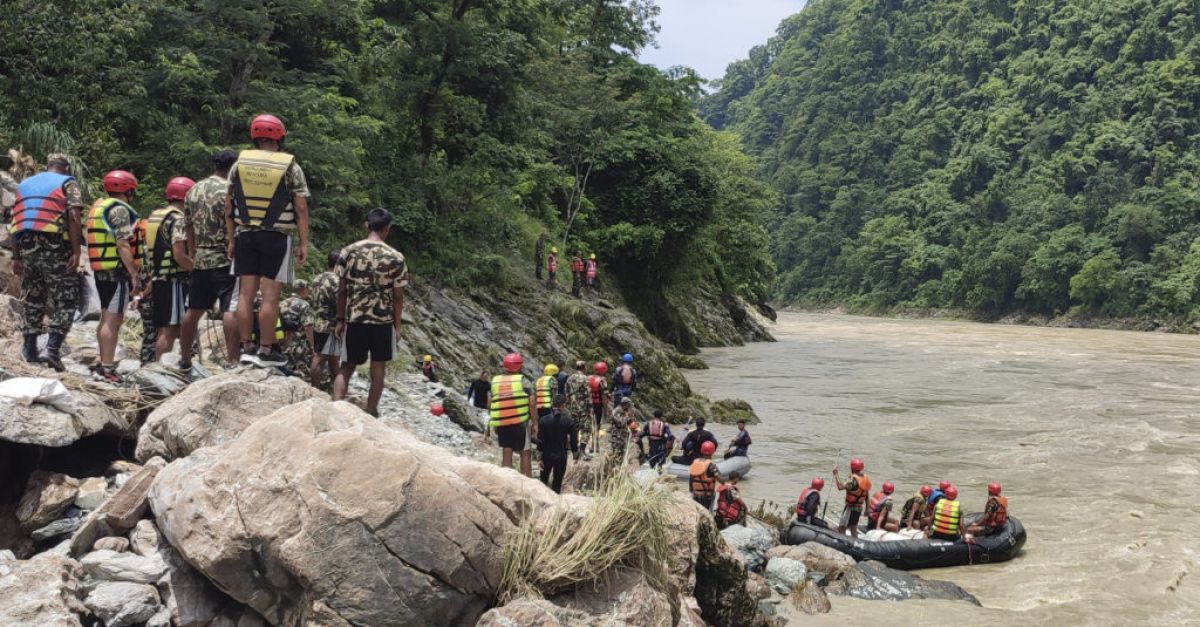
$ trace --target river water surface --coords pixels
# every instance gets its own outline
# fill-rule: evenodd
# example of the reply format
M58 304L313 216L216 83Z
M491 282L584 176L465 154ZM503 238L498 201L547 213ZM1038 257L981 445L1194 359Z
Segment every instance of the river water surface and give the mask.
M877 602L833 597L834 612L803 624L906 624L951 620L959 624L994 624L1003 620L1051 625L1200 624L1200 337L1129 332L1021 327L960 322L902 320L783 313L774 331L779 342L704 351L710 370L689 373L694 388L712 398L740 397L752 403L763 424L751 426L753 473L741 486L752 508L761 499L788 506L813 476L823 476L832 486L830 471L840 449L843 474L850 456L862 457L876 486L889 479L897 484L897 496L907 496L922 484L948 479L960 487L960 498L968 512L983 509L988 481L1001 481L1013 512L1027 527L1028 539L1021 556L1008 563L919 572L922 576L954 581L979 598L984 608L942 601ZM713 429L724 445L734 429L720 425ZM829 519L840 513L840 503L830 504Z

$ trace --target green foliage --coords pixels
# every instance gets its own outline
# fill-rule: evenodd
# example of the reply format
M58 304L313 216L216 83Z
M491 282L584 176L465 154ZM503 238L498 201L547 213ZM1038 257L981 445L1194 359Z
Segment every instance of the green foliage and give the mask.
M701 101L702 116L715 127L732 130L761 161L763 176L782 194L782 207L769 218L770 251L781 272L774 294L785 301L845 302L872 308L903 306L964 308L993 312L1016 310L1188 317L1200 306L1192 268L1200 229L1200 150L1200 29L1195 4L1183 0L1033 1L1010 3L981 0L874 2L866 0L815 0L779 26L778 35L729 67L718 91Z

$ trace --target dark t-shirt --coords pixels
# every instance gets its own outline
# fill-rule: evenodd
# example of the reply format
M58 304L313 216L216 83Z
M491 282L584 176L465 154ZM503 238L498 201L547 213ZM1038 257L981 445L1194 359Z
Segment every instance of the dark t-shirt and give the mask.
M488 399L491 386L490 382L477 379L471 384L470 391L470 395L473 399L473 405L478 408L485 409L489 408Z
M546 458L561 459L565 457L568 449L573 453L578 451L578 431L574 421L569 414L554 409L550 414L540 419L538 425L538 449Z

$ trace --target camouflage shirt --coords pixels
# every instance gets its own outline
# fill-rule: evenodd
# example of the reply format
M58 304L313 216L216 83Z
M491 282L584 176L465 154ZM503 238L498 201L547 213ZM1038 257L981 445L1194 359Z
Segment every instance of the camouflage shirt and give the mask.
M393 287L405 287L409 281L407 265L403 255L385 243L362 240L344 247L335 269L338 279L347 281L346 318L347 323L376 324L391 324L395 322L393 304Z
M306 327L314 325L314 314L312 308L308 302L299 296L292 296L281 302L279 308L279 316L284 331L300 332Z
M113 232L115 238L119 240L131 240L135 237L134 228L135 216L128 211L122 210L110 210L107 215L107 221ZM94 274L96 281L115 281L128 279L128 274L122 264L117 270L97 271ZM118 205L113 209L120 209Z
M227 239L225 227L225 201L228 191L229 183L227 179L213 175L200 181L187 193L184 203L184 218L185 226L192 227L196 249L192 252L195 270L201 270L222 268L231 265L227 253Z
M337 314L336 309L337 303L338 277L333 271L327 271L318 275L310 284L310 298L314 319L313 325L315 333L330 333L334 331Z
M566 385L568 407L574 416L591 416L591 393L587 375L576 371L569 376Z
M285 185L290 195L307 197L311 195L307 186L306 177L297 161L293 161L285 174ZM288 224L276 224L269 228L261 227L265 230L289 233L296 230L296 226ZM254 227L238 224L235 228L235 235L247 231L256 230L260 227ZM228 181L233 179L237 170L236 162L229 172L229 178L226 182L226 193L231 187ZM284 211L293 207L290 201Z

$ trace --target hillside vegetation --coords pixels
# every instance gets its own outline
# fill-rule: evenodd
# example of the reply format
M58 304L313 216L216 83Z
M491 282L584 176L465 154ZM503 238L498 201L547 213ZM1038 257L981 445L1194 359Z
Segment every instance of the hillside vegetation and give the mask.
M781 273L776 296L785 302L840 303L866 308L951 307L981 311L1076 312L1114 316L1200 317L1200 214L1200 111L1200 8L1183 0L1019 0L812 0L802 12L786 20L771 41L729 67L717 93L702 102L702 115L715 127L735 130L751 152L761 156L764 175L783 196L782 208L771 217L772 251Z
M687 71L669 75L636 61L635 54L654 40L656 9L651 2L608 0L68 0L58 2L6 1L0 35L0 145L20 145L40 159L51 149L66 149L87 166L80 171L94 185L108 168L128 168L142 180L137 208L150 211L170 176L205 177L213 150L246 145L249 120L258 112L276 113L289 128L285 149L296 153L312 187L314 242L320 253L359 237L366 209L382 205L395 213L394 244L410 257L417 280L478 290L499 291L530 280L535 239L545 230L552 246L597 252L606 284L619 287L649 329L692 350L695 335L680 326L679 304L659 298L660 289L699 286L762 303L774 274L759 217L776 199L770 188L752 178L756 168L731 136L715 132L696 117L692 104L700 83Z

